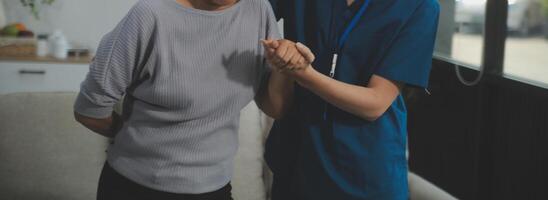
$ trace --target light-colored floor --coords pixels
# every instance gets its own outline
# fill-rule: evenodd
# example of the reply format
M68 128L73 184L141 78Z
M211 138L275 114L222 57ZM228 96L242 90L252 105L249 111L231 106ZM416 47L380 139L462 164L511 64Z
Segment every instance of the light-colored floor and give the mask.
M548 40L540 36L526 37L514 37L510 36L507 40L505 54L505 74L517 77L531 80L533 82L540 82L548 85ZM483 48L483 37L478 34L466 34L456 33L453 38L453 47L451 57L459 61L476 66L480 66Z

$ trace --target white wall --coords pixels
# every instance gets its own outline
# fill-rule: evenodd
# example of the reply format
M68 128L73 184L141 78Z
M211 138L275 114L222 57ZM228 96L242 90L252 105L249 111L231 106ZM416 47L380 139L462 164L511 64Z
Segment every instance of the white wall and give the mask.
M28 9L21 6L20 0L4 0L5 12L8 23L21 22L26 24L28 28L38 33L50 33L54 30L59 29L63 31L73 45L89 48L94 52L102 36L112 29L138 0L58 0L51 6L45 7L41 11L41 20L37 21L31 15Z

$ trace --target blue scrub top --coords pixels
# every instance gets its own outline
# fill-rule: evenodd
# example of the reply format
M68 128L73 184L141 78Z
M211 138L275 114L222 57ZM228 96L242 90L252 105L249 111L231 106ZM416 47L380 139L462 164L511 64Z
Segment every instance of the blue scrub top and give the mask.
M296 199L303 200L408 199L406 148L407 139L406 120L407 113L402 95L398 96L389 109L377 121L369 122L329 104L315 94L298 86L295 91L294 104L289 113L284 119L276 121L267 141L265 157L274 174L273 200L287 200ZM436 0L371 0L371 3L344 45L339 52L336 79L343 82L356 85L367 85L370 78L374 74L394 81L421 88L427 87L439 14L439 6ZM314 68L324 74L329 74L333 55L339 37L364 1L358 0L350 7L346 5L346 0L269 0L277 17L284 19L285 38L300 42L310 47L318 58L313 64Z

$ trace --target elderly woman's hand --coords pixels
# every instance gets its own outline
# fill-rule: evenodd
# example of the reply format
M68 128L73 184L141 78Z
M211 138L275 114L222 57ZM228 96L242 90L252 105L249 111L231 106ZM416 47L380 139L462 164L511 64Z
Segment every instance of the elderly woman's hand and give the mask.
M273 67L279 71L284 72L290 71L301 70L305 69L311 65L315 58L311 51L305 46L300 43L295 43L289 40L281 39L283 40L264 40L262 41L266 51L266 56L267 60Z

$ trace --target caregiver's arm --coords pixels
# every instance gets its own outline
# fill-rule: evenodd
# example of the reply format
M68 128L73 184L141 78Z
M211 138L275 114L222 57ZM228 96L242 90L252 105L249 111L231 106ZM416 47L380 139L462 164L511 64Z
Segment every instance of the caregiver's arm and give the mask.
M328 102L343 110L356 115L368 121L374 121L384 114L398 95L402 86L398 83L384 78L380 76L373 75L368 84L363 86L353 85L338 81L322 74L316 71L312 66L303 70L290 72L299 84L313 92ZM303 55L311 54L310 50L304 46L298 45L297 48Z

